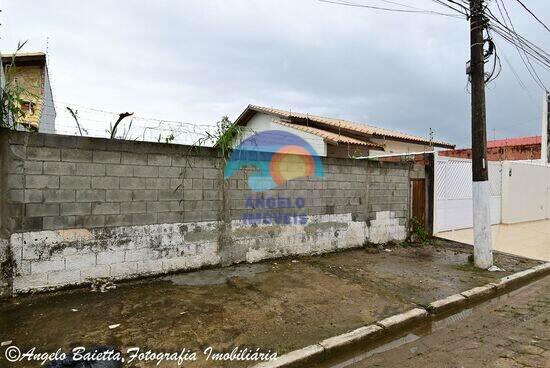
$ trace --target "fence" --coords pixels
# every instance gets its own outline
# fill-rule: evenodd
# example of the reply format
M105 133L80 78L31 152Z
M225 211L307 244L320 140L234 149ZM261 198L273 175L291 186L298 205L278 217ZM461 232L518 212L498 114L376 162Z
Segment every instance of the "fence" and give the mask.
M424 174L409 163L388 163L322 157L325 176L293 179L275 190L253 193L248 188L248 173L245 169L226 181L223 176L223 159L211 148L198 148L180 145L26 133L0 130L0 259L4 268L0 274L0 288L6 294L91 282L98 278L122 279L198 268L210 265L224 265L298 254L313 254L360 246L366 241L378 243L406 239L409 214L409 177ZM277 203L275 207L250 208L249 199L259 198L261 203ZM284 219L284 222L247 221L267 212L271 219ZM281 198L293 201L300 197L301 208L287 206ZM285 219L306 216L307 221L288 224Z
M131 115L121 121L116 132L116 137L123 139L153 142L166 142L191 145L200 141L208 145L213 145L212 141L208 139L208 132L213 132L216 128L216 124L206 124L177 121ZM112 127L119 117L119 112L108 111L57 100L53 104L45 100L44 105L50 110L55 108L56 115L44 113L50 119L55 118L55 134L101 138L108 138ZM77 112L76 120L67 108Z
M549 219L550 177L550 168L531 162L504 161L502 162L489 162L489 174L491 217L491 224L503 224ZM469 228L473 227L472 180L472 165L471 160L458 158L444 157L435 157L435 175L434 233Z
M472 173L471 160L456 158L436 156L435 160L434 175L435 179L434 228L434 233L451 230L473 227L472 179ZM501 220L501 200L502 196L501 173L501 163L490 162L489 167L489 173L491 217L491 224L499 224Z

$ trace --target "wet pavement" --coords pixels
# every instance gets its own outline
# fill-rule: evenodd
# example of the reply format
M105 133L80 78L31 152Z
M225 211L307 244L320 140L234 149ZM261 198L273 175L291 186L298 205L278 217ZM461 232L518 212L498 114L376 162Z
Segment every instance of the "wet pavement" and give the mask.
M201 352L210 345L215 351L228 351L238 346L276 351L280 355L408 309L494 280L507 274L531 267L538 262L502 255L496 255L496 263L508 272L496 273L476 270L467 261L471 248L447 245L442 242L436 247L398 247L383 251L360 249L320 256L276 260L258 264L206 270L122 284L104 293L79 290L17 297L0 303L0 341L10 340L23 350L35 347L40 351L69 350L74 347L108 344L115 346L124 352L127 348L137 346L144 350L175 352L185 349ZM206 360L200 353L197 361L184 363L189 367L217 367L250 366L247 362L215 362ZM141 362L133 366L154 366ZM15 366L39 366L35 364L18 364Z
M433 323L429 331L408 334L402 338L367 352L361 353L335 364L318 367L349 368L382 367L386 368L401 367L419 368L434 367L460 368L465 367L491 367L498 368L519 367L550 368L550 276L547 277L521 289L473 309L468 309L439 322Z

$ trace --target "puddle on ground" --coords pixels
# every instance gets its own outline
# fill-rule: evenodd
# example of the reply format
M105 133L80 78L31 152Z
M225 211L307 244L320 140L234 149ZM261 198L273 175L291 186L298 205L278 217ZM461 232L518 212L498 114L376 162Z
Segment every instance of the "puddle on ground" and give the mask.
M451 312L420 324L416 326L410 331L405 331L398 337L390 337L381 341L369 343L364 348L353 351L340 354L326 360L310 366L310 368L351 368L356 367L363 361L373 356L399 347L406 344L414 342L439 330L445 328L462 321L475 314L485 312L489 309L506 302L511 302L515 298L523 298L523 292L529 289L535 282L510 292L482 302L470 308L455 313Z
M421 338L417 335L410 333L400 338L395 340L394 340L389 343L380 346L376 348L369 351L363 353L357 356L340 363L331 366L330 368L344 368L348 367L352 364L358 363L374 355L388 351L401 346L408 343L413 342Z
M360 249L317 256L267 261L259 264L243 264L222 269L210 269L121 283L113 290L102 293L82 289L16 297L0 302L0 335L19 344L38 347L43 351L69 350L76 345L93 346L100 344L120 347L137 346L165 351L179 351L183 347L199 351L207 344L221 350L241 346L255 346L275 349L281 354L306 346L328 337L340 334L412 307L490 282L501 276L486 272L478 272L467 268L466 251L455 255L455 247L441 246L421 248L393 248L391 252L372 254ZM495 258L510 273L534 266L534 262L520 262L510 257L497 254ZM351 352L347 360L391 341L384 341L375 346L360 346L358 351ZM188 367L216 367L220 364L202 360ZM241 367L250 365L242 362L228 362L227 367ZM461 260L465 266L460 268L454 265ZM114 324L120 324L119 328L109 329ZM427 254L427 259L418 258ZM406 331L421 336L418 332Z
M270 270L270 267L264 264L253 264L249 265L241 265L218 269L205 270L182 274L176 274L162 278L162 280L167 280L172 282L173 284L183 286L194 286L215 285L224 284L229 279L235 277L251 277L257 274Z

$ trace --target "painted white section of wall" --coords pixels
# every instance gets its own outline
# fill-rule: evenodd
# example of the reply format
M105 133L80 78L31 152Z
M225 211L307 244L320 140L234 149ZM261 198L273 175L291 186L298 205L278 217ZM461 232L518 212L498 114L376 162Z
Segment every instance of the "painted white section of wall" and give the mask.
M392 241L404 241L407 237L407 228L399 223L399 219L395 218L395 212L391 211L381 211L376 213L376 218L370 221L369 236L369 242L376 244L383 244Z
M473 182L473 198L474 240L474 262L477 268L486 269L493 265L492 246L491 221L490 210L490 190L489 181L482 181L480 182Z
M302 225L283 226L277 237L262 238L256 235L243 239L235 238L235 244L248 244L252 239L254 244L249 247L246 253L246 262L251 263L257 262L262 260L294 255L319 254L361 246L369 235L369 229L366 222L360 221L353 221L352 216L349 212L348 214L318 215L308 217L308 224ZM259 224L257 228L251 228L249 224L244 225L241 221L235 219L232 223L232 228L241 234L248 231L257 234L259 229L271 229L272 225Z
M473 227L473 210L472 169L471 160L458 158L453 158L441 156L436 156L435 163L435 192L434 197L435 201L434 214L434 233L445 231L469 228ZM501 163L489 162L489 188L490 194L489 203L491 223L496 224L501 222Z
M549 196L550 174L550 168L546 166L541 165L517 162L503 162L502 190L503 192L502 203L502 223L507 224L530 221L542 220L548 218Z
M41 133L56 134L55 125L55 121L56 115L53 98L49 76L47 68L45 70L44 97L44 102L40 119L39 128L39 132Z
M326 144L322 138L318 136L278 124L272 121L277 118L270 115L260 113L256 113L249 121L241 138L242 141L254 134L257 133L268 130L278 130L292 133L300 137L310 144L319 156L326 157L327 147L326 149ZM239 142L235 142L237 146Z
M9 283L10 281L7 275L4 274L4 272L0 272L0 297L9 296L11 292ZM0 238L0 263L4 263L8 258L9 244L9 240Z
M380 152L380 154L399 153L418 152L422 152L430 150L428 145L419 144L415 144L397 141L386 139L387 140L382 139L373 138L369 139L374 142L385 146L385 151L376 151L371 150L370 155L378 154L376 152Z
M10 242L16 264L13 290L15 294L32 290L51 290L66 286L94 282L98 279L122 280L186 270L198 269L206 266L221 265L226 249L219 242L219 222L197 222L135 226L127 226L104 229L78 229L19 233L11 235ZM232 222L232 241L230 247L230 257L226 259L228 264L245 261L254 262L283 256L326 253L342 249L362 246L370 234L366 221L354 221L351 213L344 214L308 216L308 223L304 225L279 226L280 233L275 237L270 236L268 230L272 225L251 226L236 220ZM405 234L398 221L387 213L382 216L377 215L378 225L384 227L386 240L401 240ZM242 249L242 256L231 253L231 249Z

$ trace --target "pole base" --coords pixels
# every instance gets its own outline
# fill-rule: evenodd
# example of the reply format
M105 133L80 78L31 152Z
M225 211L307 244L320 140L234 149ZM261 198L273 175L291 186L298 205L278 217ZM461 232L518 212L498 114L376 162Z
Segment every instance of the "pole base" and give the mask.
M473 182L473 217L474 239L474 263L476 267L483 269L487 269L493 265L492 242L490 211L490 196L489 181L482 181L480 182Z

